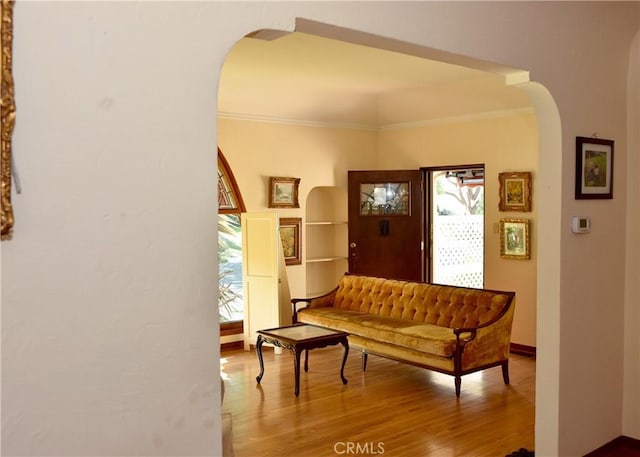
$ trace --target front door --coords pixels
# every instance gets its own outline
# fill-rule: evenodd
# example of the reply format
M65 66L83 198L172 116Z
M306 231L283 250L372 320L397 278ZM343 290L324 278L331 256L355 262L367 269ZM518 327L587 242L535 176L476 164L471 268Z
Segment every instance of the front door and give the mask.
M396 279L419 281L423 280L422 231L422 175L420 170L396 170L392 171L348 171L349 269L350 273Z

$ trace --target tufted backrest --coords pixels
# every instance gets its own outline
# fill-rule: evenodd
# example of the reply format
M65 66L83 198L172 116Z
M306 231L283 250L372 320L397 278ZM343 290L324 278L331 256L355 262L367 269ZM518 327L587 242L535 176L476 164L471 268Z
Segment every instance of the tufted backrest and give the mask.
M364 312L385 316L427 323L450 328L473 328L496 319L508 309L514 296L514 292L507 292L439 285L354 275L344 275L341 279L336 293L333 306L338 308Z

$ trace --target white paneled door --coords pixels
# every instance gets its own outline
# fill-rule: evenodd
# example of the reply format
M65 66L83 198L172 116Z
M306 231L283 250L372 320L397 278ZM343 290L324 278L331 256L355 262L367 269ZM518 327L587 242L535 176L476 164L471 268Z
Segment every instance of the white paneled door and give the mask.
M244 337L244 350L249 350L251 344L255 344L257 337L256 331L291 324L290 304L288 300L288 291L280 291L281 286L288 284L286 280L286 272L282 258L282 246L279 234L279 219L276 211L266 213L243 213L241 218L243 251L243 283L245 302Z

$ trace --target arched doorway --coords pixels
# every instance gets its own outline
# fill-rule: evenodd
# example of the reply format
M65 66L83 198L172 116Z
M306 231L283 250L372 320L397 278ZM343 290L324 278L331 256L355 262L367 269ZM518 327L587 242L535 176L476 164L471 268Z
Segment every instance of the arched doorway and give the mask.
M408 46L412 55L427 58L433 53L437 58L452 64L469 66L473 68L486 70L490 67L504 78L508 85L524 90L530 97L538 126L538 176L541 180L537 192L540 206L544 205L544 201L553 201L553 194L557 194L561 171L560 155L559 122L558 113L551 95L540 85L529 82L525 71L500 67L483 62L422 48ZM559 342L557 323L558 319L559 285L557 280L559 268L559 234L557 229L560 218L559 207L542 215L535 225L536 247L539 253L538 259L537 304L537 322L542 322L540 306L544 307L542 313L548 320L550 327L545 329L545 342L538 340L537 348L545 354L550 354L549 362L538 359L538 374L542 373L545 379L557 379L558 370L557 349ZM340 29L311 21L298 20L296 30L333 39L339 39L377 48L399 50L403 45L384 38ZM546 420L547 415L554 415L557 419L557 383L547 383L542 387L537 400L549 404L542 409L538 408L538 423L543 422L550 425L543 434L537 434L538 440L545 440L536 449L553 449L557 440L557 430L554 426L554 422Z

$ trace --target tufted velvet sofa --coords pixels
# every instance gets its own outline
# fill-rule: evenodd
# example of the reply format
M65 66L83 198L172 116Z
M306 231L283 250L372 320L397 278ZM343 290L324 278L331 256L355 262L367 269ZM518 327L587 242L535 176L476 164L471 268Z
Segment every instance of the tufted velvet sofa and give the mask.
M456 397L460 396L461 375L501 365L505 384L509 383L508 362L515 293L481 289L474 289L345 274L341 279L337 288L324 295L312 298L292 298L294 322L312 324L349 333L349 341L351 345L362 349L363 370L366 369L367 354L373 354L419 366L455 376Z

